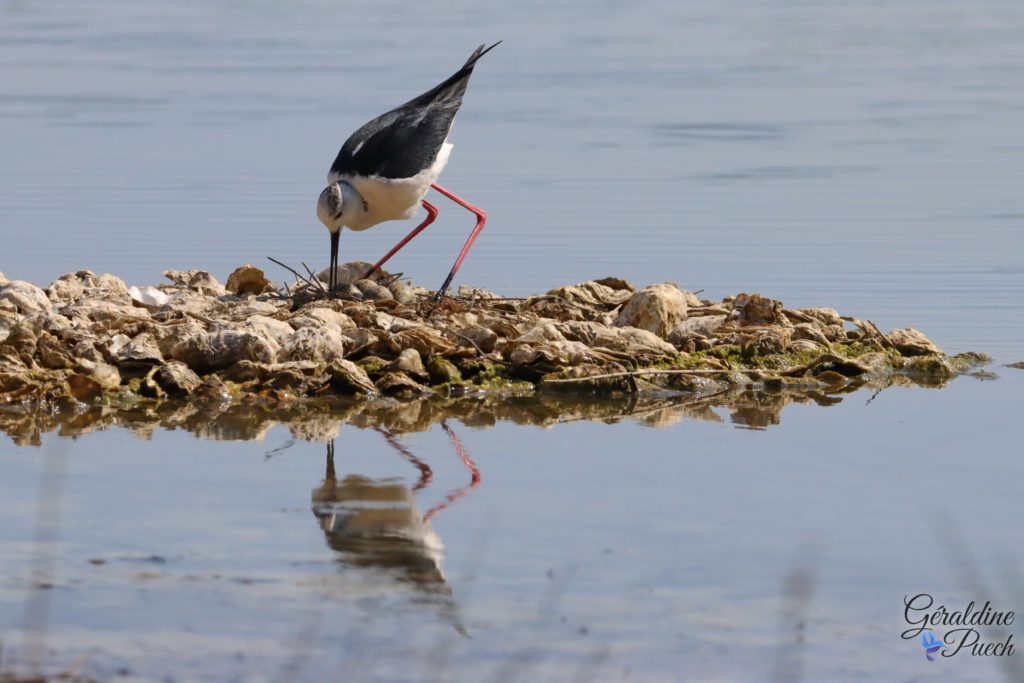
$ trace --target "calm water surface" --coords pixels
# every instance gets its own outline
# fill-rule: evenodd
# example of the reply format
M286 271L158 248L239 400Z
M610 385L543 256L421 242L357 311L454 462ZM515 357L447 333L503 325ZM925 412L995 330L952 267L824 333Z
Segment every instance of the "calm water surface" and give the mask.
M713 298L754 290L796 306L828 305L888 328L913 324L948 351L985 350L1002 363L1024 359L1024 41L1024 6L1007 1L518 3L514 5L377 3L359 8L323 2L0 2L0 272L43 284L78 268L118 274L133 284L157 283L166 268L206 268L223 280L236 265L272 257L324 265L328 240L313 211L327 168L349 131L449 74L481 41L506 40L479 66L451 139L456 146L443 182L490 213L487 227L458 279L515 296L612 273L640 284L670 279ZM343 424L334 439L334 475L327 477L326 427L209 432L117 426L68 439L49 431L35 447L23 434L0 444L0 636L6 652L23 653L25 606L49 599L48 660L54 669L90 653L86 671L105 680L123 669L140 680L792 680L801 661L805 680L996 681L998 660L963 656L929 664L915 642L901 640L904 594L929 591L949 606L990 598L964 583L948 529L961 532L1006 609L1024 609L1004 584L1021 586L1019 408L1024 372L996 366L997 382L964 377L942 390L902 388L852 394L830 408L799 402L761 424L723 406L657 429L642 421L580 421L544 429L503 421L449 420L469 467L443 426L390 437L359 421ZM472 225L467 213L443 203L441 219L394 262L419 284L438 285ZM343 532L344 519L373 526L373 500L397 503L410 542L400 547ZM343 258L374 259L409 228L396 223L342 238ZM783 587L793 574L810 576L811 597L787 602ZM53 589L31 595L32 558L42 558ZM33 542L39 499L44 532L59 521L59 543Z

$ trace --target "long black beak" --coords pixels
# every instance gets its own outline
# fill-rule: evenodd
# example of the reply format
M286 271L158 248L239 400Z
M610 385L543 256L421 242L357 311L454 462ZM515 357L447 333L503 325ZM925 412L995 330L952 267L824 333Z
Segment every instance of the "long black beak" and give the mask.
M340 234L340 230L330 233L331 247L329 281L328 291L335 291L337 284L337 268L338 250Z

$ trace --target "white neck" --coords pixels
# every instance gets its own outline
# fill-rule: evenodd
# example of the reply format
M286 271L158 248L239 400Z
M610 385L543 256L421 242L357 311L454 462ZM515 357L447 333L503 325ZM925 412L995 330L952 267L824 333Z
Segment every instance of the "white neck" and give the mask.
M349 227L360 225L364 220L367 209L366 203L361 195L348 182L342 181L339 184L343 200L343 214L341 218L342 225Z

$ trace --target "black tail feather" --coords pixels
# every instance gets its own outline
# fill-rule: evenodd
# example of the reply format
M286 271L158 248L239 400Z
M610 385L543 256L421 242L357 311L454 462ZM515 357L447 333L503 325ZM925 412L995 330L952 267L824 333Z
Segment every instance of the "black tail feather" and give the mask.
M481 44L471 55L465 64L463 68L470 68L484 55L502 42L504 42L500 40L485 49L486 44Z
M449 102L460 103L467 86L469 77L472 73L477 61L484 55L503 41L499 41L486 48L484 44L480 45L471 55L462 68L437 86L404 104L403 107L414 106L421 106L433 102Z

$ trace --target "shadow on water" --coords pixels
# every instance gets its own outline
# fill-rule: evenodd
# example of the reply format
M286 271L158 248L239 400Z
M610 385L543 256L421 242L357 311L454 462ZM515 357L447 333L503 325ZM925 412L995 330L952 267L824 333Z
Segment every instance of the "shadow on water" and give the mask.
M455 452L470 475L469 483L450 492L443 501L422 514L417 507L416 494L428 488L434 479L429 465L399 443L394 434L381 428L377 429L389 445L419 471L419 480L410 488L402 479L389 477L376 479L355 473L344 474L339 480L336 470L334 440L327 443L325 478L311 493L312 511L324 533L326 542L345 566L373 570L440 602L441 617L461 635L468 636L459 616L458 608L442 569L444 545L430 522L434 517L481 484L481 474L454 431L446 424L442 423Z
M326 441L336 435L339 424L381 429L397 434L428 431L432 425L455 419L470 427L490 427L502 421L544 427L579 421L598 421L610 424L631 420L650 427L666 427L689 419L732 424L738 428L762 430L780 423L783 409L790 404L836 405L860 389L875 390L868 403L882 390L896 386L940 387L945 385L922 384L900 375L860 386L829 390L791 386L730 389L705 395L651 394L596 396L541 393L529 396L494 396L426 397L407 401L385 396L370 400L332 398L282 402L223 403L204 401L166 401L119 405L92 405L73 411L0 404L0 431L22 446L41 446L43 434L54 432L69 438L118 426L148 440L157 429L179 429L211 440L261 440L275 425L287 425L297 440Z

